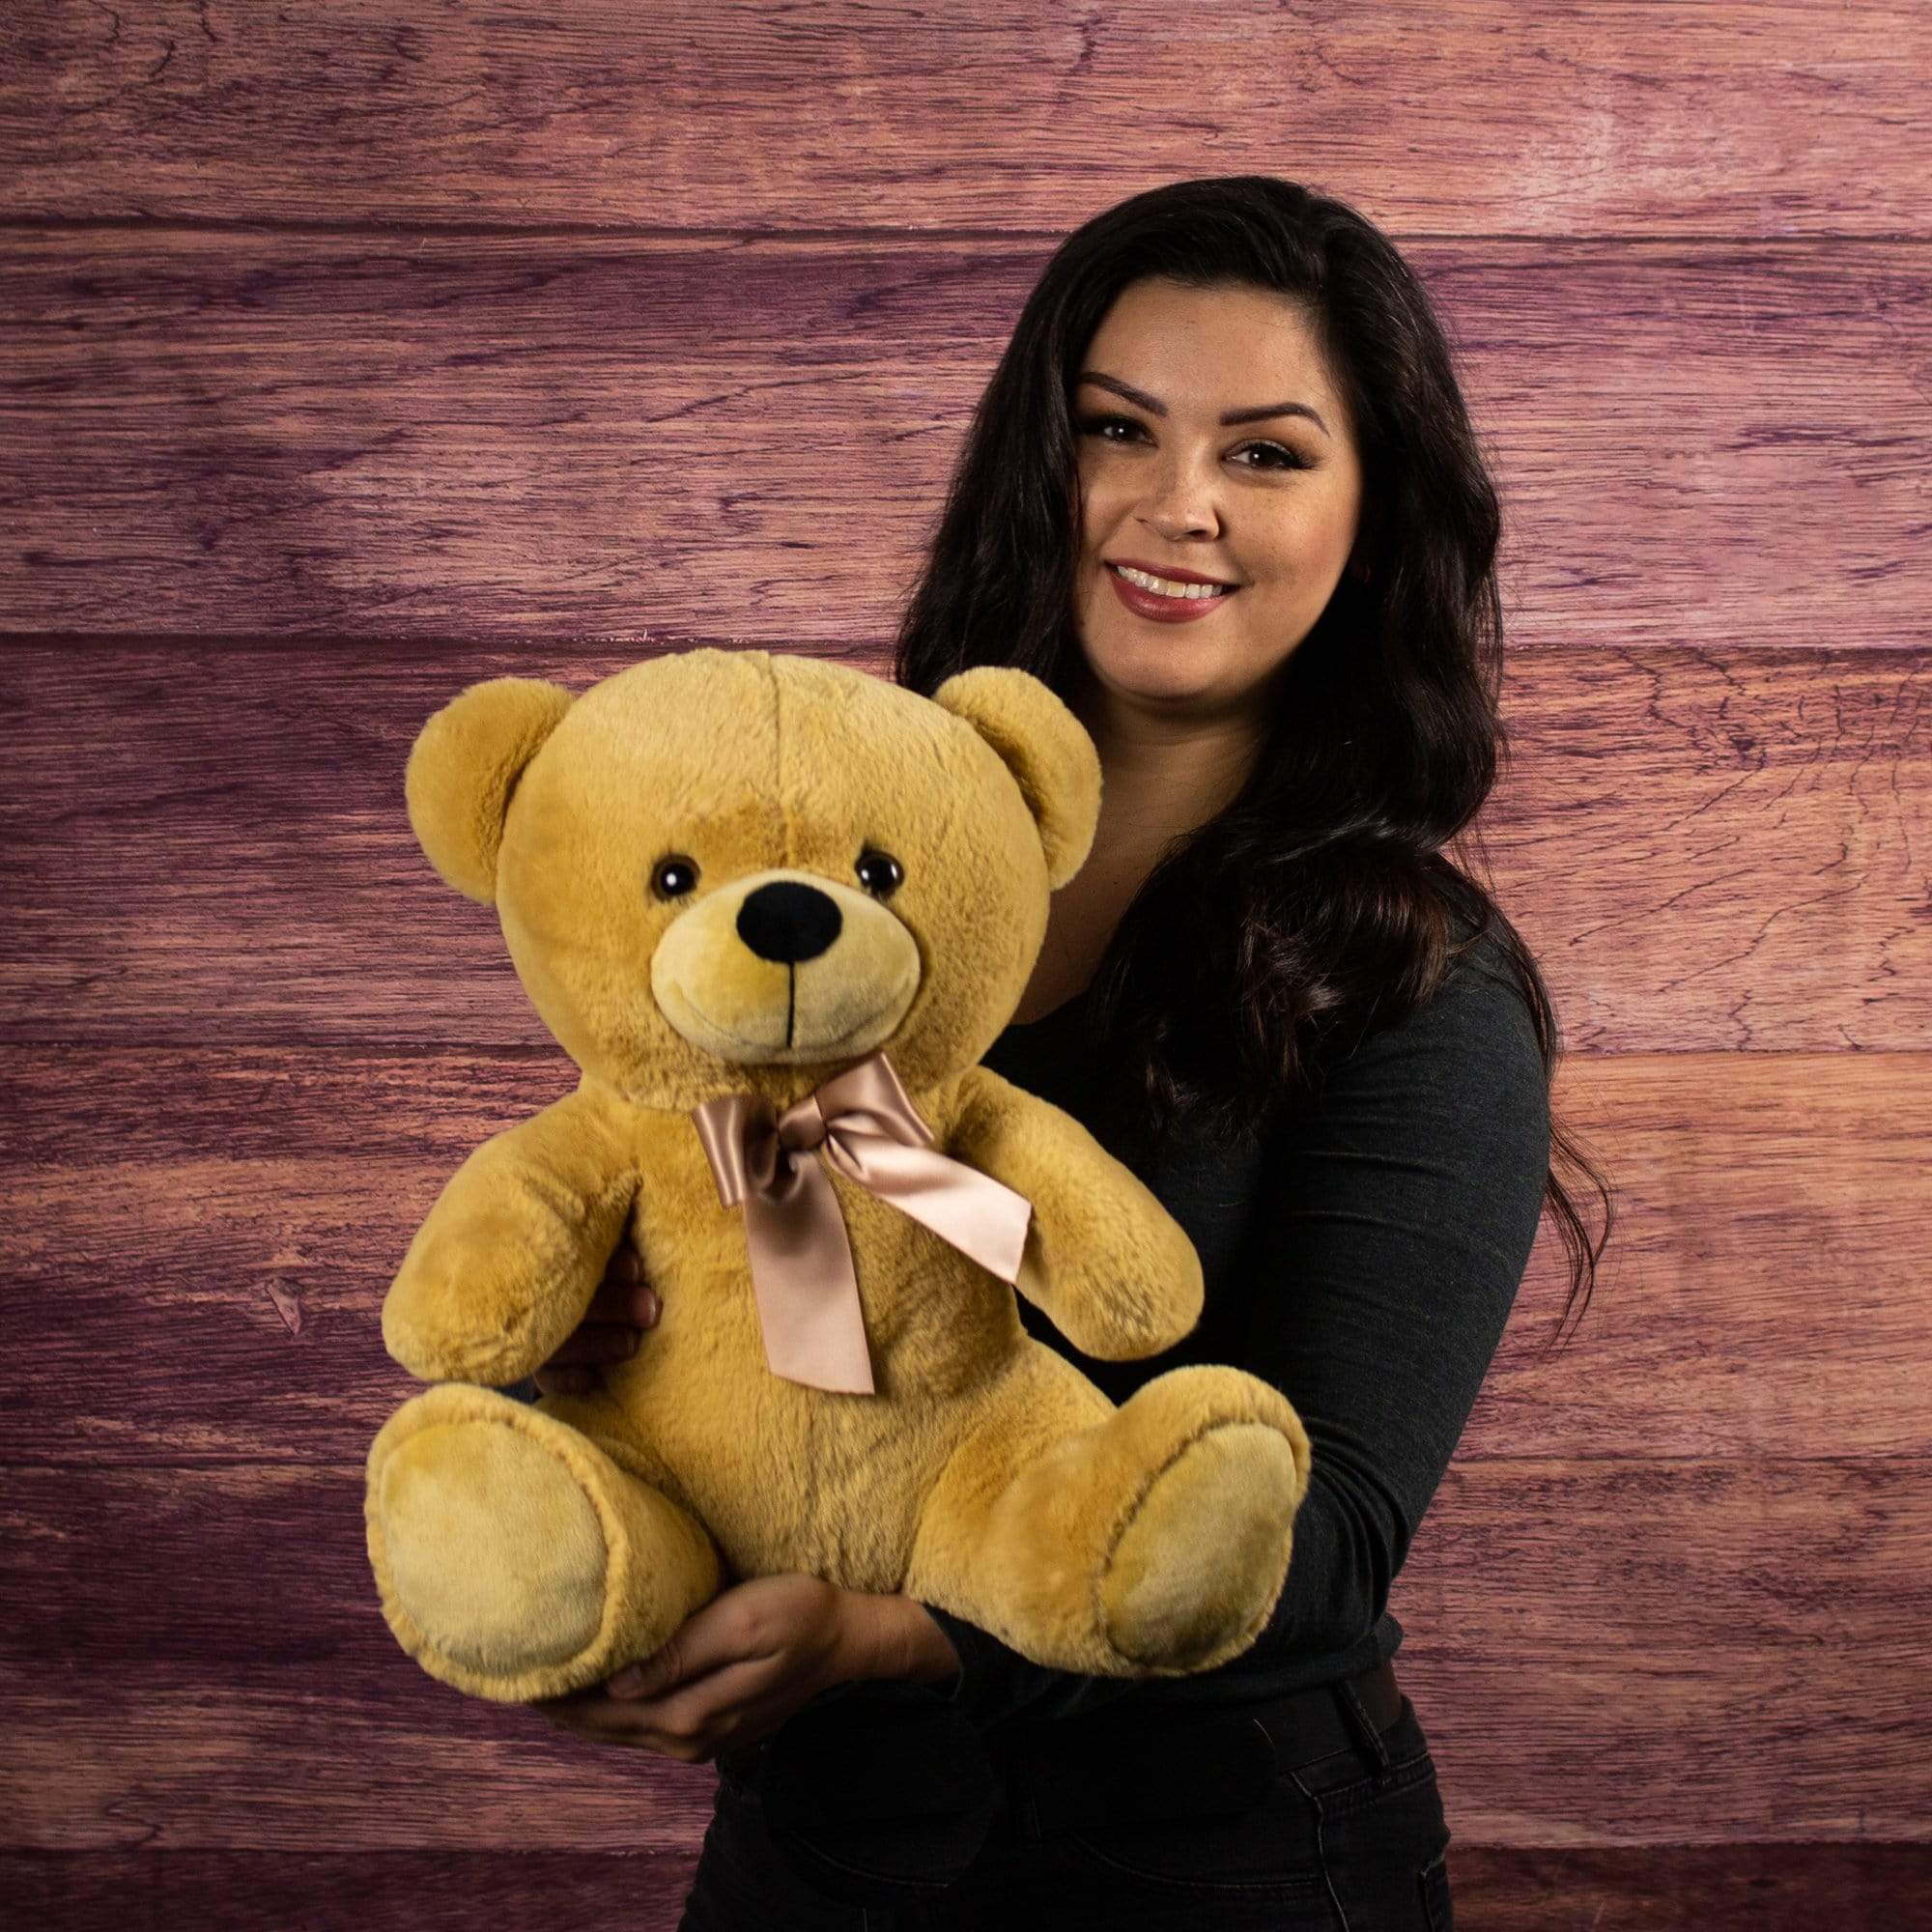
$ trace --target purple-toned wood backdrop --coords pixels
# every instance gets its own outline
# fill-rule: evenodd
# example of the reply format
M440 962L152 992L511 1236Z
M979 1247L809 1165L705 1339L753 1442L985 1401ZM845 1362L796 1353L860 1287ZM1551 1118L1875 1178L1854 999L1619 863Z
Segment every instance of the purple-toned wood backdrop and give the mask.
M1612 1262L1569 1352L1540 1361L1567 1284L1548 1223L1499 1361L1393 1598L1409 1633L1400 1666L1440 1762L1461 1922L1476 1928L1901 1926L1932 1912L1932 1328L1923 1300L1932 1094L1927 684L1929 14L1918 5L1402 5L783 6L278 10L45 0L0 18L0 473L8 763L1 841L7 1404L1 1414L0 1890L42 1925L335 1926L674 1925L716 1772L589 1744L433 1684L381 1623L360 1543L367 1438L413 1385L381 1350L378 1304L413 1228L467 1151L573 1084L521 995L491 916L441 888L410 838L400 775L423 717L468 681L515 669L582 685L646 654L713 640L827 652L878 669L970 410L1034 276L1065 230L1126 193L1185 175L1271 171L1345 195L1393 232L1440 300L1506 500L1513 767L1484 821L1502 898L1539 953L1568 1037L1557 1100L1621 1188Z

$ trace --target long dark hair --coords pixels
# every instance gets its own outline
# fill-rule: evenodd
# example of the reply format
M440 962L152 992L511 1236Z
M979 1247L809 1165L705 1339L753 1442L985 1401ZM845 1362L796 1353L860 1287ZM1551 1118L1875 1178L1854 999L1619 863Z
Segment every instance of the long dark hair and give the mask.
M1425 1002L1461 952L1492 931L1528 1002L1549 1085L1561 1048L1548 996L1533 957L1494 900L1476 817L1508 753L1499 709L1503 626L1495 575L1500 508L1454 376L1450 349L1423 288L1391 242L1353 208L1274 177L1188 180L1133 196L1074 230L1051 257L979 403L897 638L895 680L928 696L951 674L979 663L1019 666L1068 698L1085 668L1072 609L1082 522L1069 389L1099 322L1127 284L1154 274L1195 287L1247 283L1301 304L1354 424L1364 472L1356 555L1370 568L1367 583L1346 571L1321 616L1283 667L1270 729L1242 790L1215 818L1169 845L1116 927L1085 1004L1083 1026L1156 1147L1178 1122L1233 1136L1320 1094L1325 1063ZM1605 1203L1604 1236L1594 1247L1552 1165L1545 1186L1572 1264L1567 1317L1585 1308L1615 1212L1602 1175L1551 1116L1551 1152L1590 1176Z

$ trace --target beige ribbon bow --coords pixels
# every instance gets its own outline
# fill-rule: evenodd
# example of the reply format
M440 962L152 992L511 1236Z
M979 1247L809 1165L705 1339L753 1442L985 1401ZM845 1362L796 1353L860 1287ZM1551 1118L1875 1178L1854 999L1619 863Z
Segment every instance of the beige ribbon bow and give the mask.
M744 1206L753 1282L769 1368L779 1376L810 1386L855 1394L875 1392L849 1237L829 1174L821 1161L804 1157L821 1151L841 1173L912 1216L1009 1285L1017 1279L1032 1208L1026 1198L980 1172L936 1151L933 1134L913 1106L883 1050L877 1050L776 1115L769 1097L733 1093L691 1109L724 1207Z

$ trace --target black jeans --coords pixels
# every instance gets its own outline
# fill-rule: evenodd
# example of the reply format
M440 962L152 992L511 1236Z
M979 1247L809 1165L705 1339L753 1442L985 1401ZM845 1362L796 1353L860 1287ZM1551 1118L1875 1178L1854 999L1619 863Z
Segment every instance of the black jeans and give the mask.
M1261 1800L1236 1815L1161 1817L1157 1795L1147 1817L1067 1822L1041 1814L1024 1730L986 1741L998 1774L990 1822L977 1855L946 1889L886 1905L842 1901L810 1881L773 1838L761 1790L722 1764L717 1801L678 1932L744 1932L772 1926L822 1932L913 1932L913 1928L995 1927L1004 1932L1067 1932L1076 1927L1274 1932L1451 1932L1453 1922L1446 1857L1450 1837L1427 1742L1408 1699L1386 1728L1375 1725L1345 1685L1297 1699L1297 1708L1242 1707L1235 1722L1258 1722L1276 1751L1256 1786ZM1298 1722L1311 1698L1331 1699L1343 1721ZM1172 1790L1191 1788L1184 1748L1155 1761L1172 1767ZM1312 1741L1316 1753L1303 1759L1293 1739Z

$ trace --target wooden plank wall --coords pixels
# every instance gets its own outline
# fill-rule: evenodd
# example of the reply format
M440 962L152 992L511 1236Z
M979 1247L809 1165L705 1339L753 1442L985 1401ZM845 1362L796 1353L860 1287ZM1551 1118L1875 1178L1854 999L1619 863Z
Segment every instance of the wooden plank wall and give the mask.
M1389 229L1437 294L1506 496L1514 769L1485 820L1502 896L1541 956L1570 1044L1556 1099L1619 1184L1619 1235L1577 1342L1540 1362L1567 1285L1548 1222L1501 1357L1394 1598L1409 1634L1400 1665L1441 1766L1461 1925L1500 1928L1932 1924L1932 1331L1923 1301L1932 1112L1927 694L1929 19L1920 4L1326 4L881 5L249 8L42 0L0 22L0 491L4 491L4 1160L8 1401L0 1416L0 1888L39 1925L337 1925L674 1924L716 1773L584 1742L434 1685L401 1655L374 1608L358 1517L367 1439L412 1385L381 1350L377 1306L412 1231L463 1153L573 1084L521 995L491 918L440 886L409 836L400 774L422 718L468 681L513 669L582 685L655 650L719 640L839 653L877 669L971 409L1031 282L1063 233L1131 191L1188 175L1272 171L1343 194Z

